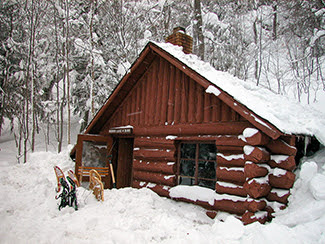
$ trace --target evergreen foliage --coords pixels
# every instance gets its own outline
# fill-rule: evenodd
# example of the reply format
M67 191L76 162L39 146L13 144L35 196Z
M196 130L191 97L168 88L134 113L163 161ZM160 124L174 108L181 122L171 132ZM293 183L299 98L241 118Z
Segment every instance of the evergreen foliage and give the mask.
M158 1L158 0L127 1L81 0L76 1L66 0L14 0L5 0L0 2L0 100L0 122L1 126L5 118L11 120L16 135L18 148L22 146L22 142L32 144L32 134L38 132L38 127L56 127L58 144L62 143L63 131L62 123L66 120L67 98L67 88L70 84L70 102L73 113L83 119L82 131L110 94L118 82L142 50L148 40L163 42L175 26L183 26L194 39L194 52L213 65L216 69L229 72L242 79L255 81L257 85L265 86L277 93L293 96L300 101L304 100L310 103L317 99L317 93L325 89L324 63L325 59L325 8L324 1L310 0L286 1L282 0L272 1L265 0L251 1L223 0L219 1L205 0Z

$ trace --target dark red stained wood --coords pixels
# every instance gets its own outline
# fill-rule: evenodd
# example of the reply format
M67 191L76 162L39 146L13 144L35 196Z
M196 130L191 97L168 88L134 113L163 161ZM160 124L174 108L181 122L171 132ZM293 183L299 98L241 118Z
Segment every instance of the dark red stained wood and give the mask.
M132 124L132 113L134 104L133 103L133 97L134 93L130 93L129 98L128 96L126 100L127 102L127 115L126 113L127 119L127 123L128 125Z
M132 103L133 107L132 114L131 119L132 117L132 123L133 125L137 125L137 123L138 107L137 109L138 105L137 103L138 97L137 99L138 95L138 89L139 91L138 87L139 87L137 83L135 90L134 89L133 100L133 105Z
M135 159L133 162L133 169L140 171L145 171L152 172L161 173L169 175L177 173L176 172L176 163L172 164L173 163L163 162L153 162L137 160Z
M134 150L133 155L135 159L144 160L149 160L166 161L171 161L171 162L175 161L174 152L175 151L169 150L154 150L141 149L137 150Z
M144 126L135 127L133 131L134 135L139 136L158 136L177 135L181 136L194 135L209 135L213 134L226 135L241 135L244 129L250 126L250 123L246 122L217 122L219 123L195 124L180 124L161 126L150 127Z
M215 96L216 100L216 121L220 121L221 119L221 111L222 101L216 97Z
M228 146L221 145L217 146L217 148L218 152L222 153L226 153L239 154L243 153L243 148L239 146Z
M145 75L140 82L141 84L141 107L140 120L140 124L144 125L145 123L145 109L146 105L145 101L146 95L145 96L146 92L146 87L147 75Z
M161 114L160 123L158 124L162 125L166 123L164 122L167 122L167 117L168 99L168 89L170 73L169 68L169 64L164 60L162 60L164 64L164 70L162 84L163 82L162 93L162 99Z
M211 116L210 118L211 113L211 109L210 94L205 93L204 96L204 122L210 122Z
M236 157L231 159L232 160L228 160L227 156L231 156L229 155L217 154L217 162L218 166L235 167L244 167L245 165L246 160L244 158L243 154L238 154L236 155L240 155L240 157Z
M181 123L185 123L187 122L187 118L188 112L187 114L188 102L188 80L184 73L181 73L181 108L181 116L180 121Z
M191 123L195 123L195 107L198 105L196 104L195 103L195 85L193 80L191 78L189 81L189 89L188 106L188 122Z
M109 126L107 126L104 128L108 130L110 127L115 126L119 123L120 125L121 123L121 108L122 107L118 108L115 112L113 116L116 117L115 123L114 125L110 123L109 122Z
M137 106L136 101L137 89L134 89L133 93L131 93L130 101L131 101L129 114L130 120L129 124L135 125L136 123L136 104Z
M247 192L246 191L242 186L234 187L227 187L221 184L218 184L218 181L216 184L216 192L220 194L227 194L241 196L245 197L247 196Z
M211 109L211 120L214 122L219 121L219 118L217 116L218 112L219 102L216 96L212 95L210 95Z
M218 114L217 118L218 116L218 121L222 121L221 117L222 119L222 107L224 103L218 98L217 98L219 102L218 105Z
M232 136L226 135L228 136L223 136L217 135L219 136L208 135L210 136L188 136L186 137L180 136L175 140L188 141L208 141L215 142L216 146L233 146L242 147L248 144L244 142L244 141L238 138L238 136Z
M204 91L202 87L199 84L195 83L196 89L197 104L196 117L196 122L199 123L203 122L203 118L204 104Z
M169 66L169 74L170 72L169 79L169 83L168 100L168 108L167 120L168 124L170 124L174 121L174 117L175 97L175 70L174 66L170 65Z
M140 82L138 87L137 90L137 95L136 102L137 100L136 111L137 112L136 119L136 125L139 125L140 124L141 108L141 94L142 86L141 88L142 82Z
M288 171L283 175L275 175L271 174L267 177L269 177L269 182L272 187L284 189L288 189L292 188L293 185L295 180L295 174L289 171Z
M136 96L137 92L135 89L133 93L132 93L130 101L131 101L130 111L129 115L130 119L130 124L131 124L135 125L136 111Z
M124 119L124 121L123 125L127 125L131 123L129 123L129 118L128 113L129 115L129 106L130 104L127 100L126 103L124 105L124 113L122 115Z
M126 119L125 124L128 125L132 123L130 123L131 107L132 107L131 102L132 97L129 98L131 99L128 99L125 106L126 108L126 112L125 117Z
M244 169L241 170L243 171L237 170L231 170L231 168L220 167L218 166L216 170L216 175L218 180L219 179L226 182L230 182L241 185L244 183L245 183L246 179L244 173Z
M177 69L175 69L175 94L174 111L174 122L175 124L180 122L181 110L181 74L179 70Z
M257 132L253 135L250 137L245 138L245 139L249 145L257 146L258 145L265 145L269 143L270 139L271 138L267 136L263 133L259 131Z
M176 178L177 177L164 174L151 172L140 171L134 170L133 173L133 178L137 180L144 181L161 184L171 186L175 186L176 184Z
M199 84L205 89L212 84L200 75L166 52L153 43L149 43L131 68L131 70L122 80L102 108L96 115L92 122L86 129L86 133L102 133L100 132L112 115L125 99L132 88L139 80L147 70L153 70L149 65L156 62L155 57L159 56L167 60L171 64L175 66L182 72ZM226 92L222 91L218 98L244 118L273 139L276 139L283 134L275 127L252 112L243 105L239 103ZM150 90L145 94L150 94L150 98L146 100L146 104L152 102L155 98L156 93L152 94L151 95ZM205 113L204 120L206 122L210 122L210 118L207 117L212 115ZM226 113L227 117L230 114L229 120L234 118L233 113ZM174 115L180 115L176 107L174 110ZM179 122L176 117L173 121L178 124ZM146 125L152 125L148 120ZM206 108L206 102L203 107ZM124 117L126 111L123 111ZM148 114L148 116L152 116L152 114ZM125 120L121 125L125 124ZM126 118L122 118L123 121Z
M221 121L222 121L224 122L229 120L229 113L228 106L224 103L222 103L221 110Z
M296 147L292 146L291 146L287 143L281 139L276 139L278 140L272 140L265 146L273 153L271 154L287 155L292 156L296 155L297 151Z
M272 168L280 168L285 169L289 171L293 171L296 167L295 158L294 156L288 156L286 159L282 160L281 160L277 162L271 159L268 163Z
M149 82L150 89L150 93L147 94L149 99L149 123L150 125L154 124L154 120L155 114L154 116L155 111L156 97L157 96L156 92L156 87L157 79L156 81L157 73L157 58L153 64L152 69L152 71L150 77L150 84Z
M271 201L275 201L285 204L289 203L288 202L288 198L290 195L290 191L288 191L285 195L281 196L278 196L276 192L272 192L272 191L266 196L267 200Z
M133 147L132 143L132 139L126 139L120 138L119 141L119 150L117 168L116 180L116 184L117 188L129 187L131 186L132 178L132 165L133 163L132 156Z
M145 137L136 137L134 140L134 147L137 148L142 148L161 149L166 149L175 150L174 140L166 140L165 138L157 137L153 137L149 138Z
M234 110L230 110L231 112L231 121L237 121L237 114Z
M251 161L255 163L262 163L266 162L270 160L270 153L266 150L264 148L258 147L253 147L253 149L248 156L248 154L245 154L245 158L247 161Z
M157 96L155 104L156 104L155 114L155 118L154 125L161 124L161 116L162 110L161 112L162 106L162 101L163 97L162 96L163 90L163 86L164 80L163 82L164 66L163 60L161 57L159 60L159 65L158 63L159 69L157 70L156 77L156 81L157 83L156 88Z
M126 125L127 121L126 123L126 115L127 111L126 104L125 102L122 106L122 110L121 114L122 118L121 116L122 121L122 125Z
M121 118L120 116L121 125L125 125L125 116L126 118L125 113L125 104L123 105L121 105L121 109L120 114Z
M262 177L266 176L269 172L267 168L257 165L259 164L251 163L246 163L244 167L244 171L246 179L249 179Z
M146 85L145 107L145 125L149 125L150 111L150 107L151 105L148 98L149 98L149 94L151 94L151 83L152 75L153 71L152 70L148 73L147 77L145 87ZM151 65L151 70L153 66L154 65Z

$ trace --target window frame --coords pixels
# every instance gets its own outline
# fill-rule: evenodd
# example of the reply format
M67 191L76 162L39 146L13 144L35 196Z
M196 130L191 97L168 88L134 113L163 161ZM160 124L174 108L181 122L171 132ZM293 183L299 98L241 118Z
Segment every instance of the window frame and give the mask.
M180 183L181 177L190 179L194 179L194 184L191 185L201 186L198 184L200 180L209 181L214 182L214 186L213 189L215 189L215 184L217 180L216 174L217 166L217 147L215 143L215 141L179 141L177 147L177 185L182 185ZM208 178L199 177L199 164L200 160L201 162L203 161L214 162L215 175L214 179ZM200 144L211 144L215 146L215 152L216 156L214 160L206 159L208 160L201 159L199 158ZM193 177L184 175L181 175L181 162L182 160L189 161L194 161L195 163L195 172ZM182 155L181 150L183 144L195 144L195 158L182 158L181 155ZM206 186L202 186L200 187L205 187L211 189L211 187Z

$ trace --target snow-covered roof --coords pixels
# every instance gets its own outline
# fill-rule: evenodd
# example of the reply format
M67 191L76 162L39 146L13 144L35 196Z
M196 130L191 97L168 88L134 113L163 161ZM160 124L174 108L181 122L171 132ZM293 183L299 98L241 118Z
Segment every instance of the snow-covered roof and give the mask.
M183 53L182 47L176 46L169 43L153 43L189 67L216 86L216 87L209 87L207 91L218 96L220 92L218 88L232 96L236 100L258 115L272 124L285 134L294 134L313 135L325 146L325 115L311 107L291 100L283 95L277 94L267 89L260 86L256 86L254 82L241 80L226 72L218 71L209 64L199 59L196 55Z

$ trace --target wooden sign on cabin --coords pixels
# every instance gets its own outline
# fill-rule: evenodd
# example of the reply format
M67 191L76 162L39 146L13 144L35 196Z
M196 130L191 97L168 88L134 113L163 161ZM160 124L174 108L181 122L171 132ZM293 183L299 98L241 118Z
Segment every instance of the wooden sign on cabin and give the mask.
M303 141L308 137L314 151L319 147L319 141L325 141L325 136L316 128L303 118L314 118L313 122L325 123L312 115L303 117L299 114L309 112L282 97L262 88L250 88L249 83L238 79L227 73L218 71L192 54L187 55L183 53L181 48L170 44L161 44L149 42L132 66L130 70L122 79L106 102L86 129L85 134L100 135L101 140L107 140L107 150L111 150L115 174L118 187L132 186L138 188L146 187L163 196L200 205L212 211L224 211L235 214L246 224L256 221L263 223L273 218L273 203L285 209L295 178L294 169L305 152ZM177 40L180 36L185 39L190 37L176 30L177 36L167 40ZM80 142L79 141L70 154L74 158ZM276 106L288 107L290 113L282 109L276 109ZM76 159L76 173L82 159ZM184 43L192 43L185 40Z
M131 126L125 126L121 127L117 127L111 128L109 130L109 134L114 135L114 134L127 135L131 135L133 132L133 127Z

